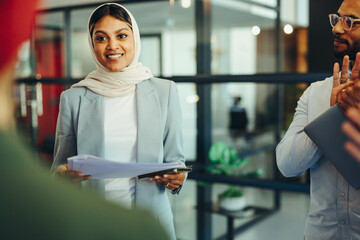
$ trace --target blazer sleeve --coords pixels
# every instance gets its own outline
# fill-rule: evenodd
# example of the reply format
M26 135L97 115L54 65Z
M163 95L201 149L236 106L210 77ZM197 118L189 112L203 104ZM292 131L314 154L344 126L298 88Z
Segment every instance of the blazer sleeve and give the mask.
M169 91L169 95L167 111L167 117L165 126L163 142L164 150L164 162L178 162L185 165L185 159L183 151L183 135L182 114L181 109L178 92L177 88L174 82L171 81ZM181 186L179 189L175 189L172 194L179 193Z
M63 92L60 97L60 101L59 112L57 122L55 139L54 154L54 160L51 168L51 172L54 173L57 167L63 164L67 164L67 158L73 156L77 154L77 147L76 149L77 144L75 132L73 124L73 118L69 104L69 101L66 92Z
M183 135L182 116L180 103L177 88L174 82L171 82L169 90L169 96L167 110L167 116L165 125L163 142L164 150L164 162L178 162L184 164L185 162L185 158L183 152Z
M276 158L278 167L282 174L287 177L290 177L299 175L306 170L314 165L320 158L321 154L317 147L306 134L303 130L308 123L309 115L308 111L308 107L310 103L309 98L311 91L318 90L317 87L313 89L311 85L304 93L299 100L296 109L293 120L288 129L284 137L278 145L276 149Z

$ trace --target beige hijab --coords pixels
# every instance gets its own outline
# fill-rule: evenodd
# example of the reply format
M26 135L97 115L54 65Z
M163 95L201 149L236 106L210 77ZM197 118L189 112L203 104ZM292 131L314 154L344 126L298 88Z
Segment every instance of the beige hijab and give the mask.
M142 65L142 63L138 62L141 46L139 30L136 22L132 14L127 9L120 5L115 3L107 3L101 5L93 11L89 18L88 25L92 16L97 9L105 5L117 5L126 10L130 17L132 24L132 28L134 37L135 51L134 58L130 65L118 72L111 72L106 68L97 60L92 43L92 38L88 30L88 40L90 45L92 56L96 64L97 70L94 71L87 75L85 79L71 86L73 87L86 87L98 94L108 97L116 97L127 96L134 92L137 84L149 78L153 77L151 70L147 67Z

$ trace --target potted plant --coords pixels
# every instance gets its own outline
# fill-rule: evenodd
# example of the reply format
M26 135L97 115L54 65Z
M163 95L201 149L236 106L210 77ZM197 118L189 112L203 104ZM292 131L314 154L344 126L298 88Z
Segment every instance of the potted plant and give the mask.
M242 191L240 188L234 186L230 186L228 189L218 195L219 206L223 209L229 211L235 211L240 210L244 208L246 204L246 201Z
M211 164L207 167L207 171L214 174L235 175L242 175L248 177L259 177L262 173L261 169L243 174L241 170L250 162L250 158L239 158L238 153L234 147L228 145L223 142L216 142L211 148L209 152L209 157ZM245 207L246 201L242 191L239 187L233 186L228 186L230 187L218 195L219 204L221 208L229 211L233 211L240 210Z

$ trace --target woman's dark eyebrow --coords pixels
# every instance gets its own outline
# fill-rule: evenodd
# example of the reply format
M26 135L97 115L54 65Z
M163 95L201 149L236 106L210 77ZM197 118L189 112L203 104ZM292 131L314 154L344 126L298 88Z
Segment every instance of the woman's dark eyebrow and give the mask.
M114 32L117 33L118 33L125 30L125 31L129 31L129 29L127 28L120 28L122 29L118 29L118 30Z
M127 28L122 28L117 30L113 33L118 33L122 31L129 31L129 29ZM105 32L101 30L97 30L94 34L95 36L97 33L101 33L106 35L108 33L105 33Z
M105 34L106 36L106 33L100 30L97 31L93 34L95 35L99 33Z

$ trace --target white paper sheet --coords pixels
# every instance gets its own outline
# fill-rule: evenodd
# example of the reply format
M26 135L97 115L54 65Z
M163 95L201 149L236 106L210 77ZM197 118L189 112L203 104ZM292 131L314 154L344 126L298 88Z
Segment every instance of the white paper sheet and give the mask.
M124 163L106 160L104 159L89 155L79 155L68 158L69 169L82 172L86 175L91 175L93 179L116 178L127 178L136 177L139 175L175 168L184 167L181 163L149 163Z

